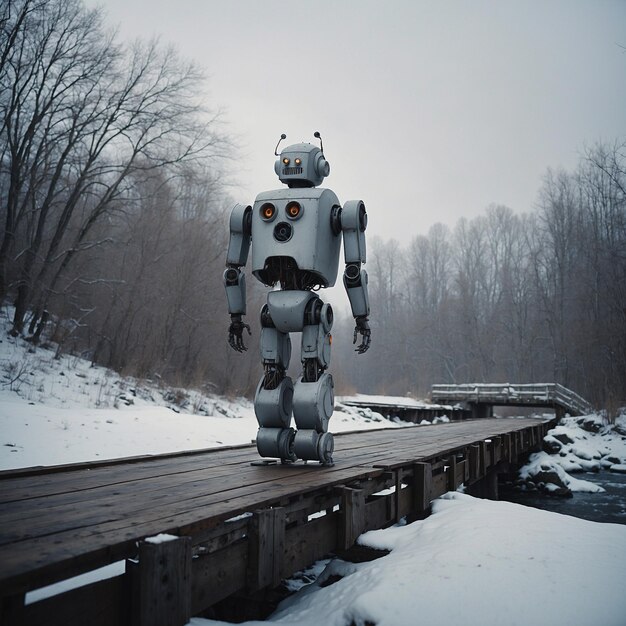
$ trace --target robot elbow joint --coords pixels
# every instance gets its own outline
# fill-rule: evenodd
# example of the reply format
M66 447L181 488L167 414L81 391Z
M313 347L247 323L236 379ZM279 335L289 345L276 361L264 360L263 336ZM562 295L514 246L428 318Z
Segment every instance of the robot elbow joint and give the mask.
M230 267L225 270L223 277L224 277L224 284L227 286L236 286L240 284L240 278L241 272L238 268Z
M360 264L354 263L346 266L344 273L344 281L346 286L350 288L357 287L361 286L361 273Z

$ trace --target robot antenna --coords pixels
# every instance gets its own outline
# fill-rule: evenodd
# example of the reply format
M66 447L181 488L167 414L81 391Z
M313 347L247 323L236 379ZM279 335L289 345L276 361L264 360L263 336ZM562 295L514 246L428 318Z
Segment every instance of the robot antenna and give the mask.
M318 130L314 132L314 137L320 139L320 148L323 156L324 151L323 148L323 144L321 136Z
M276 145L275 152L275 156L279 156L278 152L277 151L279 145L282 140L286 139L286 134L282 133L280 138L277 144Z

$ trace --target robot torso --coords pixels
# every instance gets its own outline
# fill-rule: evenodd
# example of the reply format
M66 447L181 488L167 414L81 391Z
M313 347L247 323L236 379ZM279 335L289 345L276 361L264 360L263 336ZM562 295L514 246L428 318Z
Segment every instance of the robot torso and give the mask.
M279 283L283 289L309 290L318 287L330 287L334 285L337 277L342 234L334 226L340 205L338 198L332 190L315 187L303 187L272 190L260 193L255 200L252 213L252 271L254 276L265 285L272 286Z

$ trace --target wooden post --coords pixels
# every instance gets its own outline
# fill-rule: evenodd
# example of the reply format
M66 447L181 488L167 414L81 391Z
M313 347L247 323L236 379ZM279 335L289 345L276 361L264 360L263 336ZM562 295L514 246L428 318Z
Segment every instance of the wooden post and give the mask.
M402 468L398 468L395 472L395 482L394 503L395 509L394 514L394 518L397 524L400 520L400 504L401 500L402 480L402 476L403 472Z
M256 591L268 586L277 586L281 580L282 563L284 551L285 525L286 517L284 507L273 508L256 511L249 526L250 531L248 539L249 543L249 558L248 587L249 591Z
M418 463L413 463L414 473L413 487L414 493L414 511L419 515L430 509L430 499L432 480L432 466L428 463Z
M487 473L487 469L489 464L488 459L487 441L482 441L479 443L480 447L480 471L483 476Z
M486 499L498 500L498 473L496 468L494 467L478 480L467 487L467 493L475 497Z
M502 442L500 436L492 436L491 453L491 461L492 465L496 465L502 458Z
M457 487L457 464L456 455L452 454L448 460L448 467L447 474L448 472L447 481L447 487L449 491L455 491Z
M358 537L365 530L365 496L363 490L343 487L342 491L341 512L341 525L339 531L339 548L345 550L349 549L355 542Z
M512 438L510 433L506 433L504 436L504 458L511 463L512 459Z
M139 545L139 560L134 575L133 623L139 626L183 626L188 623L191 617L191 537L177 537L163 542L141 541Z
M480 447L476 444L472 444L469 449L470 478L471 482L477 480L480 476Z
M520 432L516 430L513 434L514 461L516 464L518 461L519 457L521 453L520 436Z

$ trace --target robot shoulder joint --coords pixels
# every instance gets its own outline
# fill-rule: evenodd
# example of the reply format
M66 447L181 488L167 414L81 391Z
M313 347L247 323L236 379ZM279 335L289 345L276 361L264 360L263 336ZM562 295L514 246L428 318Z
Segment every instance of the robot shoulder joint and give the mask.
M341 227L343 232L344 250L344 254L346 263L364 263L366 259L365 231L367 224L367 216L364 203L360 200L355 200L346 202L341 212Z
M249 205L236 204L231 211L230 222L230 232L240 234L248 237L251 233L252 207Z
M360 200L352 200L346 202L341 213L341 222L342 230L346 231L348 230L360 232L365 232L367 225L367 215L364 202Z

